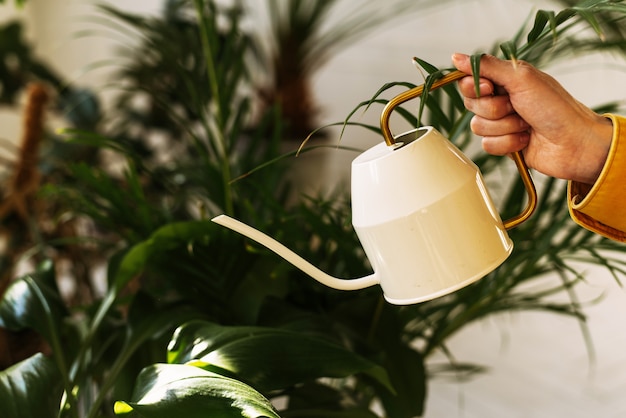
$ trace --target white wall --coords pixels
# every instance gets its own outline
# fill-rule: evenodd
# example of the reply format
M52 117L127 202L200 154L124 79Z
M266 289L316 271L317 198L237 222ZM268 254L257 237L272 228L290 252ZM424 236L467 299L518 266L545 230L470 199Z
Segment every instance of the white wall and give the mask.
M577 323L549 314L510 314L468 327L450 341L450 346L459 361L477 362L494 368L485 375L464 384L437 380L432 384L427 417L553 417L624 416L623 390L626 384L626 330L626 300L623 290L603 272L593 271L589 275L590 285L582 289L584 299L606 291L606 300L588 310L591 332L598 356L595 366L590 366L585 345ZM456 0L453 7L442 6L438 10L412 16L371 35L339 54L315 76L314 86L323 109L320 125L342 120L358 101L369 98L384 82L399 80L419 82L420 76L409 60L415 55L441 66L448 66L451 53L458 51L469 53L488 50L495 41L510 38L528 15L538 8L552 8L548 1L514 0ZM25 11L31 25L31 36L40 53L46 56L52 64L72 78L87 83L99 83L98 72L84 71L86 66L103 57L109 57L111 44L105 38L82 40L72 39L77 29L85 26L83 14L90 9L89 2L76 0L29 0ZM595 66L591 72L579 62L549 70L579 99L589 105L623 98L624 70L608 64L610 60L594 57L587 60L594 63L607 61L606 67ZM349 162L356 155L338 151L328 151L311 164L327 164L325 184L339 185L348 178ZM382 139L357 128L348 131L342 143L364 149ZM159 9L159 1L130 1L118 0L114 3L121 7L154 12ZM380 109L373 108L362 119L377 124ZM11 136L12 122L0 119L2 130L0 136ZM11 14L12 6L2 6L0 16ZM248 0L257 6L263 0Z

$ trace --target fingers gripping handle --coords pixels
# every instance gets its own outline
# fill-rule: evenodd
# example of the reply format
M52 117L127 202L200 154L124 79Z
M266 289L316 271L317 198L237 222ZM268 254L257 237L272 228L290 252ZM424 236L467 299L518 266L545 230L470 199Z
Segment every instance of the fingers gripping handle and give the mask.
M515 227L522 223L530 217L535 210L537 205L537 193L528 168L521 152L516 152L510 155L515 163L523 182L528 196L526 208L518 215L503 222L504 225L507 230ZM396 144L395 139L391 131L389 124L391 115L395 108L408 101L421 96L426 86L421 85L400 94L390 100L382 111L380 121L381 131L387 145L393 148ZM431 86L430 91L458 80L466 76L463 72L457 70L449 73L434 82Z

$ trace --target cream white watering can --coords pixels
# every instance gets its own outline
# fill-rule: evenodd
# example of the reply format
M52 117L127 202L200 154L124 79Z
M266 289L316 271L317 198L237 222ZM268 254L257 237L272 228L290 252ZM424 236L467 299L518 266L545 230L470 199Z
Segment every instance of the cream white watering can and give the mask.
M503 263L512 252L513 244L506 231L525 221L535 209L537 200L536 191L523 157L520 153L511 154L527 190L528 200L527 206L521 214L503 222L493 204L478 167L456 147L432 127L422 127L394 137L389 127L390 115L397 106L422 94L424 86L419 86L395 97L384 108L381 117L381 127L385 141L360 154L352 163L352 223L373 269L373 274L359 279L339 279L326 274L269 236L239 221L225 215L216 216L212 221L247 236L270 249L318 281L332 288L343 290L354 290L380 284L387 302L400 305L418 303L445 295L470 284L483 277ZM433 89L457 80L466 75L456 70L432 84Z

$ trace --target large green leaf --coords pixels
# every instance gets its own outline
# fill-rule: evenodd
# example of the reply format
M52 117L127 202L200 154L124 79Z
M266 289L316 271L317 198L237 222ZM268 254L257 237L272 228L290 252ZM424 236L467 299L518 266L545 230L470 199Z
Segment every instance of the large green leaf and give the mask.
M198 316L198 313L185 306L161 307L155 306L152 300L143 293L139 291L130 307L124 343L115 360L108 371L107 375L99 387L99 393L93 402L92 409L97 408L104 402L110 389L120 384L119 377L137 350L149 340L158 338L166 333L170 333L178 325Z
M13 282L8 288L0 301L0 326L16 331L27 329L33 329L50 341L61 319L66 313L65 307L56 287L53 264L49 262L44 262L35 273L27 275Z
M111 263L114 267L110 269L110 287L107 295L101 303L91 325L90 334L94 334L103 319L116 301L118 292L131 280L143 272L150 260L156 257L161 257L169 250L182 246L187 246L198 240L208 240L210 229L215 230L215 225L208 221L190 221L188 222L175 222L167 224L155 231L147 240L137 243L129 249L118 255L119 259Z
M194 321L180 327L176 332L170 344L168 355L168 363L186 363L190 362L211 369L219 368L230 373L262 390L283 389L299 383L323 377L343 378L358 373L364 373L378 381L392 391L386 372L382 367L344 348L321 339L284 329L256 327L226 327L203 321Z
M57 416L58 408L62 392L61 382L58 370L52 360L39 353L5 370L0 373L0 402L3 418L53 418Z
M186 222L175 222L167 224L155 231L148 239L133 246L125 255L121 261L115 275L112 285L119 289L128 283L133 277L142 272L149 261L151 257L159 257L166 253L167 251L177 247L189 245L198 240L207 240L216 229L216 225L208 221L190 221Z
M69 371L67 359L70 355L68 349L62 345L62 322L68 313L56 286L54 267L51 262L43 262L35 273L23 277L13 282L0 301L0 326L15 331L26 329L32 329L44 337L50 345L59 378L54 383L63 382L67 391L72 390L68 379Z
M418 348L412 344L407 328L407 323L415 320L415 310L419 305L413 305L409 307L398 307L387 303L378 295L369 299L361 298L358 302L354 301L339 306L333 313L335 317L340 317L345 327L368 337L369 352L375 350L373 354L377 360L385 369L396 392L391 393L374 385L376 396L381 403L385 411L385 416L391 418L421 416L423 412L426 395L427 374L425 370L424 360ZM364 321L368 314L373 315L368 321Z
M125 402L120 401L115 404L115 412L120 415L140 416L144 418L169 418L174 416L189 418L204 418L209 417L232 418L280 418L268 400L252 388L238 381L188 365L156 364L145 369L141 372L131 401Z
M386 369L389 373L392 381L398 389L396 394L390 394L383 391L379 392L381 400L389 417L396 417L421 416L424 410L426 395L426 373L424 367L424 360L419 352L399 342L389 341L385 343L387 350L387 357L385 363Z
M353 408L355 409L341 410L322 409L288 412L283 413L284 418L296 417L299 418L376 418L380 417L373 412L367 409Z

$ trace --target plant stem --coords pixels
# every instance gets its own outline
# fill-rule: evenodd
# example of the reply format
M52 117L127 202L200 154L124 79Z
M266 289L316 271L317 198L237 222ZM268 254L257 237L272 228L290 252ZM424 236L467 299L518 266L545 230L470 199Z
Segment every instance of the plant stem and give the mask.
M386 302L382 296L381 296L378 301L370 326L368 333L368 337L367 338L368 342L373 342L376 337L376 331L379 325L383 309Z
M79 378L83 370L83 362L88 352L91 348L91 343L99 327L109 310L113 305L117 296L118 287L114 285L109 291L106 296L100 304L97 312L93 319L86 336L80 347L79 351L69 373L69 380L70 378L69 388L71 388L78 385ZM71 389L67 393L66 397L67 401L70 405L70 409L74 411L73 404L73 395ZM63 409L66 402L64 401L61 405L61 409Z
M117 357L115 362L103 382L99 389L99 392L96 398L89 408L89 413L87 418L97 418L100 407L104 401L110 390L116 382L119 374L128 360L135 351L137 347L138 343L136 343L129 348L126 343L121 351L121 355Z
M224 119L224 112L222 108L223 101L221 99L219 86L213 52L211 46L209 29L203 13L204 7L204 0L195 0L194 2L201 31L201 40L207 67L207 74L215 108L215 124L216 128L214 133L217 138L221 159L222 177L224 192L224 209L227 214L234 214L231 181L231 171L229 153L229 149L226 142L225 132L226 128L226 123Z
M52 313L50 307L36 282L30 277L26 277L25 280L28 285L37 297L40 303L42 308L45 312L46 323L50 331L50 343L52 347L52 352L62 377L65 390L70 408L74 416L78 416L76 409L74 399L72 395L72 385L68 376L68 369L65 360L63 356L63 352L56 328L52 322Z

